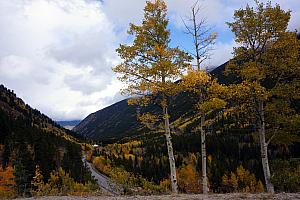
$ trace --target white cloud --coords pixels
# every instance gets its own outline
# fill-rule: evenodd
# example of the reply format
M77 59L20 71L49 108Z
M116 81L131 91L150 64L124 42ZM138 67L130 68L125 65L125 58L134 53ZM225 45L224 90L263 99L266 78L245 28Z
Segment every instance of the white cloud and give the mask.
M226 61L225 58L231 57L231 55L233 44L232 38L228 38L227 32L230 31L226 23L232 21L234 11L240 8L244 8L248 4L254 7L255 1L243 0L199 0L200 9L200 16L206 19L208 26L213 28L213 31L222 32L227 35L218 34L218 42L213 53L221 53L218 55L213 55L211 60L207 62L213 66L217 66ZM146 1L147 0L130 0L126 1L110 0L104 0L104 9L108 14L113 19L117 26L125 32L129 22L138 23L142 18L142 9ZM178 28L184 30L185 28L182 22L182 18L189 17L192 5L197 1L195 0L165 0L168 6L170 22ZM291 20L289 26L289 30L299 29L300 32L300 0L273 0L272 3L274 6L277 2L285 10L291 10ZM269 0L260 1L265 3Z
M44 112L55 119L76 119L85 117L86 115L112 103L106 96L114 97L121 85L116 81L111 68L118 60L114 52L117 44L113 25L104 12L101 3L96 1L74 0L65 1L57 0L50 1L46 0L24 1L12 0L0 2L0 11L1 15L0 22L1 31L0 38L0 82L11 88L34 107Z
M143 16L143 9L145 5L146 1L147 0L103 0L103 9L104 11L107 15L109 19L110 19L116 24L121 27L126 28L127 28L128 24L131 23L139 23Z
M220 42L215 45L214 50L212 50L212 54L211 59L208 60L206 64L208 66L211 68L214 68L219 66L219 65L223 64L233 57L232 53L233 51L233 47L236 47L237 45L233 39L232 41L231 41L227 43Z
M211 26L222 27L224 27L224 21L229 19L231 15L231 9L226 9L229 7L224 6L224 2L220 0L203 0L198 3L200 9L200 13L199 15L200 17L205 19L207 23ZM184 26L182 22L182 19L190 18L191 14L191 7L195 4L196 0L168 0L167 2L169 7L170 13L170 17L173 22L179 28L184 28Z

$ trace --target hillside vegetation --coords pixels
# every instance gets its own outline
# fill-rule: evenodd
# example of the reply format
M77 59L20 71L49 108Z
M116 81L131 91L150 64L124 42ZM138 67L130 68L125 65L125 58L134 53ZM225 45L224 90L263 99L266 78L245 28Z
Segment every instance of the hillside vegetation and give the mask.
M269 2L265 4L256 1L256 7L247 6L234 12L233 22L226 23L234 34L238 46L233 49L235 57L209 74L204 70L202 61L207 57L200 52L207 47L206 41L213 41L215 35L197 33L204 24L198 24L195 17L191 20L194 24L191 29L186 25L192 36L195 47L194 55L198 65L187 67L192 59L179 49L170 46L166 3L160 0L146 3L142 23L138 25L130 24L128 34L134 38L132 44L123 44L116 50L122 62L113 69L125 86L121 92L134 97L128 100L128 105L123 101L91 115L76 127L75 131L99 142L102 146L94 150L89 156L89 160L102 172L127 186L130 193L132 187L141 188L147 192L158 192L170 190L174 193L181 192L259 192L266 191L271 193L275 191L296 192L300 190L299 158L300 124L299 111L300 43L296 33L287 30L291 11L283 11L279 5L274 6ZM192 7L193 17L197 12L196 7ZM125 176L115 177L117 173Z
M146 2L141 23L129 25L128 33L133 42L122 44L115 50L120 58L120 63L112 68L124 86L121 93L131 97L91 114L74 128L75 133L62 127L43 114L27 105L10 90L0 84L0 198L28 197L33 196L88 195L98 193L98 187L84 164L88 164L89 169L97 176L116 183L107 185L120 187L128 195L170 195L161 198L175 198L204 197L200 195L178 195L178 193L210 195L214 198L279 198L296 198L300 195L287 194L274 195L275 192L300 193L300 41L298 32L287 30L292 12L283 10L278 4L255 2L254 7L248 5L234 12L232 22L226 22L233 34L237 46L233 48L233 58L210 72L206 71L206 63L218 35L212 32L199 17L198 0L191 9L191 18L184 23L193 44L193 52L188 53L177 47L172 47L167 5L164 0L154 0ZM222 196L210 193L235 193ZM101 186L101 181L98 177L97 183Z
M92 182L92 178L81 161L81 145L75 137L73 133L61 127L45 115L27 105L10 90L0 85L0 162L0 197L13 197L18 195L23 196L50 194L66 194L75 188L75 181L84 185L77 185L76 187L85 189L84 183ZM68 181L68 185L61 180Z

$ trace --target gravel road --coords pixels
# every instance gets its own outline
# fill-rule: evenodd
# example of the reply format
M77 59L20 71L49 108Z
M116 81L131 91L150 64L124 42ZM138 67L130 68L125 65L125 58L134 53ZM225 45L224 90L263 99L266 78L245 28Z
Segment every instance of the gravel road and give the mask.
M300 193L283 193L271 195L272 194L241 194L231 193L229 194L222 194L200 195L190 195L186 194L174 195L149 196L102 196L80 197L69 196L63 197L49 197L33 198L25 199L28 200L83 200L295 200L300 199Z
M123 188L109 179L109 178L104 175L100 173L93 167L91 163L87 162L85 158L83 158L82 161L84 162L91 172L93 177L94 177L101 189L106 193L110 195L119 195L123 193Z

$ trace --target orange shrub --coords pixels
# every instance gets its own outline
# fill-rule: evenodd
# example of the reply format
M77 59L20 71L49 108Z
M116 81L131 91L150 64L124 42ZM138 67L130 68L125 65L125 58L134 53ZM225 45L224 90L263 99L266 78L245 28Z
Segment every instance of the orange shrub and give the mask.
M6 169L2 169L2 166L0 169L0 197L5 198L13 198L17 195L16 194L15 188L16 184L14 180L14 173L13 175L14 170L12 166L8 166Z

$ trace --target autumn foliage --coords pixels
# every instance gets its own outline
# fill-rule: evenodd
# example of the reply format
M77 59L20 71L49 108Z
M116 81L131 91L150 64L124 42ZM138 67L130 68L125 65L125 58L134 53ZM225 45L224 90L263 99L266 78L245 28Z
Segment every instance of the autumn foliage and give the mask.
M253 193L258 192L256 193L264 192L264 187L261 181L259 180L257 181L254 174L250 173L249 171L244 169L244 168L241 164L236 170L236 172L227 173L223 175L222 179L223 191L226 192L236 192Z
M98 186L93 183L89 182L85 184L76 182L74 180L67 172L60 167L57 171L53 171L50 175L50 177L46 183L44 181L39 166L36 166L35 175L31 183L33 187L32 191L31 189L31 194L34 196L45 196L66 195L70 194L73 195L78 195L80 196L93 193L97 191L98 190Z
M13 173L14 171L13 167L12 166L8 166L8 167L4 169L1 166L0 171L0 198L12 198L16 196L16 184L14 180L15 177Z

